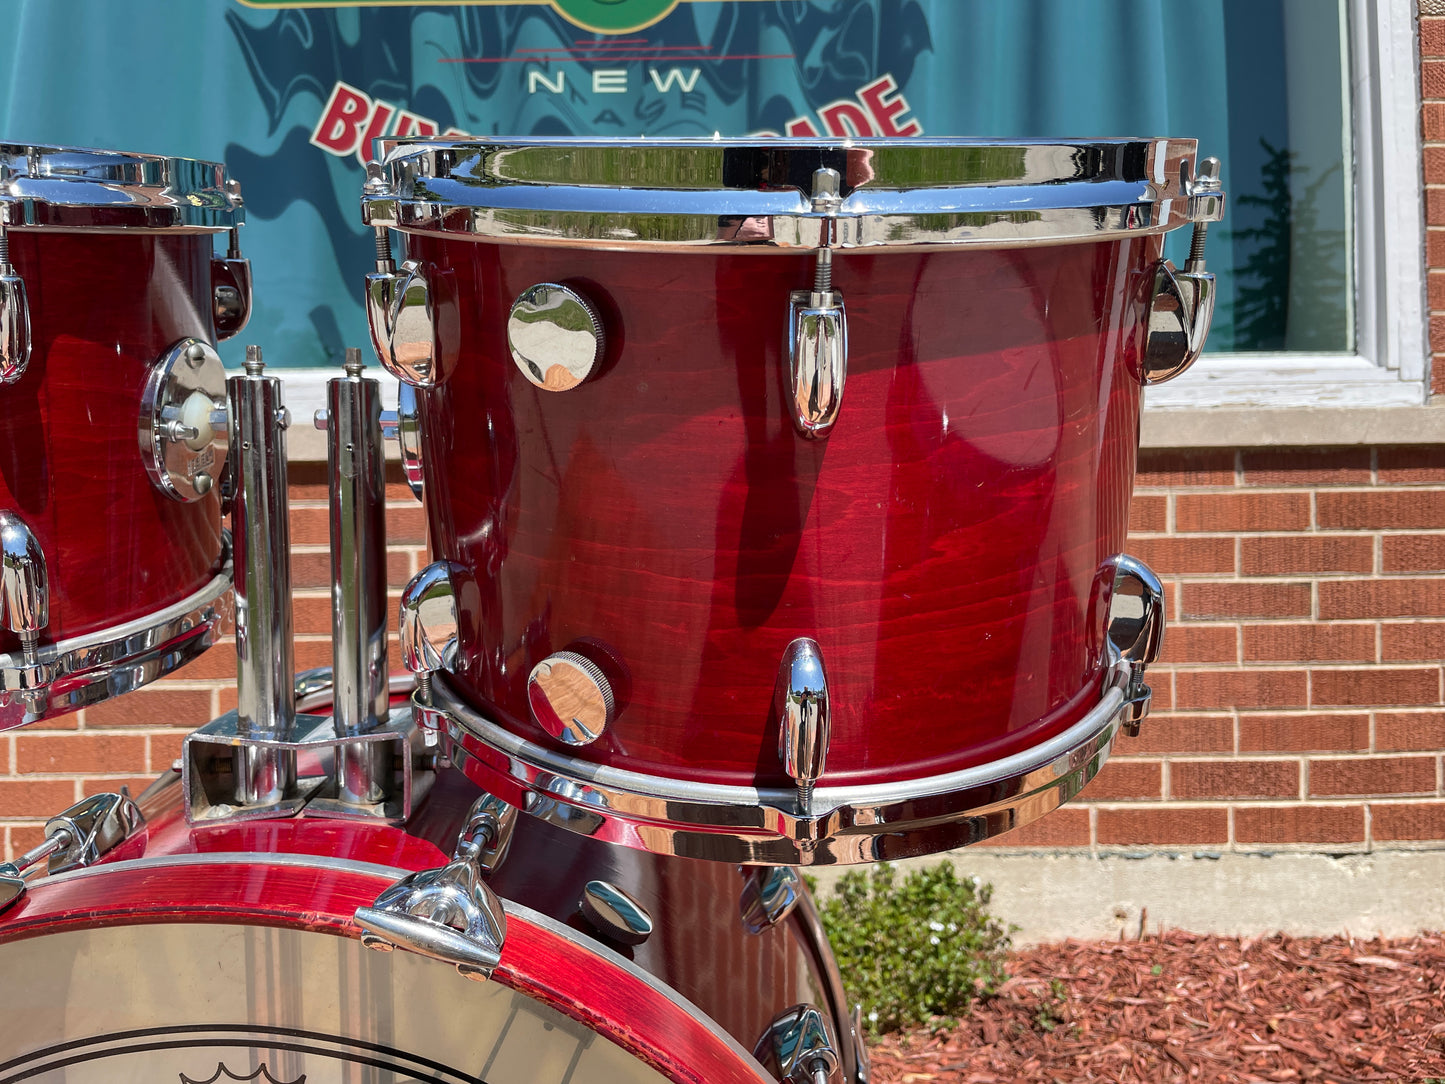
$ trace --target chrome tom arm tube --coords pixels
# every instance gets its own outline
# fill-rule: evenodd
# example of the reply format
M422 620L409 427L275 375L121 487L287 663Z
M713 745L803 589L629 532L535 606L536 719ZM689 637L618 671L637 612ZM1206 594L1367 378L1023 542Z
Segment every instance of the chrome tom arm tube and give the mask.
M290 739L294 718L294 676L285 430L290 418L283 404L281 380L264 375L260 347L248 346L244 373L228 378L227 391L234 468L232 517L237 661L237 733L241 740L234 759L235 802L240 807L277 804L296 791L296 750L246 743L247 738L281 742Z
M327 420L330 499L331 579L333 607L334 723L338 738L367 734L387 718L389 698L387 645L384 492L380 383L363 377L360 349L346 349L345 376L328 381ZM337 755L337 798L344 802L366 804L380 802L385 795L389 748L381 742L340 744Z

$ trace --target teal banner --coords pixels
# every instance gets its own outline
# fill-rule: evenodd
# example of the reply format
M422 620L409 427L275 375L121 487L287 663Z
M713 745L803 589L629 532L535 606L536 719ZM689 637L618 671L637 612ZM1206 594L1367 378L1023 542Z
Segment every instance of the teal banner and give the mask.
M10 37L0 43L0 140L144 151L224 161L243 187L248 218L243 241L255 273L256 313L243 339L261 343L278 365L323 366L338 363L344 347L367 341L359 288L373 256L357 207L366 163L377 137L413 135L534 136L880 136L1087 137L1128 135L1198 137L1204 152L1222 156L1231 198L1263 159L1258 140L1286 110L1268 91L1269 70L1258 70L1247 111L1231 110L1230 41L1263 36L1279 21L1279 0L1204 0L1186 5L1143 0L547 0L419 5L386 1L364 5L258 0L13 0L7 8ZM1228 285L1212 342L1231 343ZM1228 262L1229 238L1221 236L1210 263ZM239 344L225 344L228 364L239 359Z

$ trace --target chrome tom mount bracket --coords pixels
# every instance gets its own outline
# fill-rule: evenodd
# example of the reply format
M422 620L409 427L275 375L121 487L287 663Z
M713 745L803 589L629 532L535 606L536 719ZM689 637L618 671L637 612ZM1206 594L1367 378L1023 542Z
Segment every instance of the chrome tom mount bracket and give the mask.
M0 864L0 911L4 911L23 895L27 887L26 870L47 859L47 873L54 874L93 865L119 845L135 835L144 825L144 819L135 802L123 790L119 793L104 793L90 796L49 820L44 827L45 840L12 862Z
M228 232L228 249L225 257L212 257L211 266L213 319L217 340L223 341L233 337L245 328L251 314L253 302L252 278L249 260L242 255L239 238L239 225L232 225ZM239 181L231 179L226 182L227 192L234 207L239 210L243 205Z
M836 216L841 204L839 172L830 168L820 168L814 172L811 202L813 213L824 216L821 248L817 252L813 289L791 292L785 350L788 361L784 394L798 432L809 439L824 439L838 419L847 371L847 328L843 297L832 285Z
M1188 216L1194 224L1190 252L1182 272L1166 259L1153 265L1144 345L1138 375L1145 386L1166 382L1187 370L1202 353L1210 329L1215 303L1215 276L1205 269L1205 246L1209 223L1221 220L1226 199L1220 176L1220 161L1210 156L1200 162L1198 175L1191 178L1187 161L1182 185L1188 197Z
M357 908L354 918L365 946L384 952L402 948L454 966L465 977L479 981L487 980L500 962L508 925L502 903L482 879L504 859L515 821L516 809L486 794L472 805L450 862L441 868L411 873L383 891L370 907Z
M1117 665L1128 670L1125 688L1126 705L1120 729L1129 736L1138 736L1141 722L1150 710L1152 691L1144 679L1146 668L1157 660L1162 650L1165 625L1165 605L1162 583L1143 562L1122 553L1113 559L1114 577L1107 633L1109 650Z
M183 502L198 502L210 492L224 467L229 444L226 407L226 378L219 355L211 345L196 338L184 338L159 357L152 366L143 389L139 427L140 452L151 483L170 498Z

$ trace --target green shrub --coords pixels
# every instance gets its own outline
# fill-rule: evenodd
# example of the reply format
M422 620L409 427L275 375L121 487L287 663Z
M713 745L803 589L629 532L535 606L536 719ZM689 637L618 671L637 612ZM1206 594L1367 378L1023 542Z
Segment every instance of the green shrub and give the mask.
M950 865L944 863L932 868L914 871L897 884L893 868L885 864L868 871L852 871L840 878L833 897L820 902L820 912L850 998L862 1003L864 1023L873 1036L936 1017L961 1015L975 997L992 993L1006 978L1004 962L1009 943L1009 928L987 912L992 886L978 884L976 879L958 879Z

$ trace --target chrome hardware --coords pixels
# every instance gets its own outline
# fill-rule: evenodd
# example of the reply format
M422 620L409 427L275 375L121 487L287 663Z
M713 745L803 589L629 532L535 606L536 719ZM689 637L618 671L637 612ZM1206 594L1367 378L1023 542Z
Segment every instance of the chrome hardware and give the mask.
M239 222L229 229L228 253L224 258L212 257L211 264L213 319L217 340L223 341L233 337L246 327L251 314L253 302L252 279L249 260L242 255L239 239ZM243 205L239 182L230 179L226 184L226 190L239 210Z
M516 824L518 812L517 808L490 794L485 794L475 802L469 814L468 825L459 837L458 846L464 844L470 834L481 840L482 845L476 856L477 864L483 873L491 873L505 861Z
M642 944L651 936L654 926L650 915L637 900L618 886L602 880L591 880L585 885L579 904L582 915L597 932L612 940L625 945L634 946Z
M1128 673L1126 690L1127 710L1121 729L1129 736L1137 736L1142 721L1150 709L1151 689L1143 680L1147 667L1157 660L1162 649L1165 626L1165 609L1162 583L1143 562L1122 553L1112 560L1115 571L1107 632L1110 644Z
M740 902L740 908L743 924L749 933L758 934L784 920L798 905L802 892L801 879L796 869L788 866L758 867L747 870Z
M362 207L367 224L419 232L612 250L692 249L719 246L755 251L932 247L937 245L1024 246L1161 234L1189 223L1180 167L1197 154L1194 140L1140 139L1006 143L967 139L845 140L572 140L560 154L555 140L382 140L384 160L367 184ZM837 212L822 215L812 207L813 177L819 168L834 169L842 177Z
M437 328L433 292L424 269L416 261L405 261L398 270L393 258L389 233L384 225L375 226L376 270L366 276L365 303L373 346L382 365L402 382L421 387L433 386L439 379L436 354ZM373 177L373 162L368 168L368 177ZM366 190L371 191L372 183L369 179Z
M817 253L813 290L791 293L787 335L788 381L784 394L791 407L795 426L806 438L824 438L835 423L841 405L847 370L847 331L842 293L832 289L832 248L823 246ZM839 173L832 168L820 168L813 175L812 209L819 214L834 215L841 205ZM825 237L824 244L831 243L831 237Z
M233 767L234 805L247 809L298 808L295 749L289 748L295 722L289 531L282 382L265 374L260 347L247 346L244 372L227 380L230 442L238 457L233 470L235 494L232 510L235 588L235 638L238 662L236 728L239 737Z
M30 315L24 279L15 271L10 259L7 222L0 218L0 383L11 384L19 380L27 368L32 348Z
M403 592L400 605L400 640L403 663L412 674L429 673L443 668L454 648L458 633L458 618L454 589L446 562L435 562L424 567L409 583Z
M808 809L799 811L797 787L763 787L706 783L609 767L577 759L574 753L520 737L468 703L453 687L446 672L431 674L428 692L412 698L419 725L444 733L446 754L453 767L484 788L501 793L526 790L525 811L556 826L609 842L661 853L725 862L774 865L817 865L891 861L977 843L1037 819L1077 795L1105 764L1128 706L1125 691L1129 675L1124 667L1107 667L1096 700L1079 720L1050 738L1020 752L959 770L877 784L817 786ZM485 757L468 751L473 742L488 748Z
M49 624L48 566L39 542L29 527L17 513L0 509L0 623L19 637L26 667L34 667L37 662L37 647L41 631Z
M5 910L25 893L27 883L23 875L27 869L46 859L48 873L55 874L92 865L144 826L144 819L134 801L123 792L91 795L50 820L44 826L45 840L11 863L0 863L0 911Z
M228 449L228 435L224 419L226 379L220 357L209 344L194 338L182 339L153 363L142 393L139 433L142 461L153 484L171 499L183 502L196 502L209 493L225 462Z
M416 498L421 501L424 496L424 475L422 460L420 414L416 388L402 381L398 386L398 403L396 411L383 411L381 415L382 438L397 440L404 479Z
M382 892L371 906L358 908L353 919L363 931L362 944L384 952L399 947L455 966L463 976L480 981L488 979L499 963L506 936L507 920L501 902L481 878L480 856L487 846L495 823L482 808L489 795L473 805L451 861L442 868L411 873Z
M779 756L787 772L797 783L797 807L805 814L809 813L815 782L824 773L831 734L831 715L826 676L820 646L811 638L798 638L787 646L780 662L774 695L774 709L779 725Z
M1205 270L1205 246L1209 221L1222 219L1224 202L1219 159L1210 157L1201 161L1198 177L1191 181L1185 172L1183 186L1188 196L1189 218L1194 222L1190 253L1182 273L1168 260L1156 262L1147 319L1146 334L1139 376L1144 385L1160 384L1185 372L1202 353L1211 326L1216 294L1214 275Z
M871 1070L871 1059L862 1022L862 1003L855 1003L851 1017L855 1058L855 1084L870 1084Z
M591 302L573 288L558 283L540 283L530 287L517 297L511 308L507 324L508 343L514 363L530 383L545 390L557 392L571 390L587 380L601 362L605 351L605 336L600 317Z
M839 1067L839 1055L826 1019L816 1007L797 1004L774 1020L755 1048L754 1056L775 1073L782 1084L825 1084L833 1078Z
M614 720L615 702L610 683L600 668L582 654L565 650L554 653L538 663L530 673L527 687L529 708L534 721L551 736L569 745L580 746L596 740Z
M370 733L388 714L384 463L382 454L380 384L364 377L360 349L346 348L345 376L328 380L328 453L334 683L333 720L338 739ZM374 742L344 742L337 747L336 799L342 803L369 806L383 801L391 783L387 745Z

